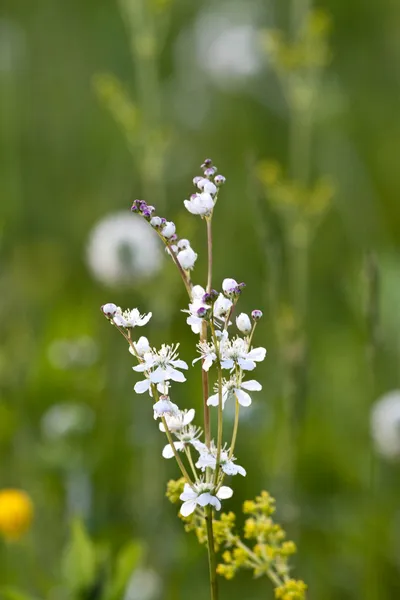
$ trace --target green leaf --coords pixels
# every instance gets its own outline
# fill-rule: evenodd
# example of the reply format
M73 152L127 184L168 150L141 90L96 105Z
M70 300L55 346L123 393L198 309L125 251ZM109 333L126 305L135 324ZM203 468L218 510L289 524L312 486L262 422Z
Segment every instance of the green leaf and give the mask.
M116 558L115 567L110 589L107 595L107 600L120 600L132 574L141 559L143 553L143 549L140 543L136 541L131 541L121 548Z
M3 600L39 600L38 598L12 587L5 587L0 589L0 599Z
M64 553L62 560L62 572L63 578L69 590L73 592L78 592L88 587L94 582L96 574L96 552L95 547L88 535L81 521L77 519L72 523L71 530L71 538Z

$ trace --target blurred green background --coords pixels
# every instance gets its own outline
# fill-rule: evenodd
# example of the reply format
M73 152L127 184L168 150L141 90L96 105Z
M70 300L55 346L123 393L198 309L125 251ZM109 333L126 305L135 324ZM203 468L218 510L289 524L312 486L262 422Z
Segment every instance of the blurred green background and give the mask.
M155 314L145 332L153 344L181 341L181 357L190 362L195 356L195 340L180 311L188 302L177 273L146 228L129 210L133 198L144 198L177 224L179 236L188 238L200 256L192 276L195 283L205 284L205 226L182 208L200 164L209 154L227 179L214 218L214 285L219 287L224 276L247 282L240 309L265 311L255 342L268 348L268 357L256 374L264 386L242 421L235 455L248 471L247 479L234 482L235 496L225 507L239 511L242 502L266 488L277 498L278 517L298 546L294 575L308 582L310 600L392 600L400 596L399 444L386 453L370 439L371 406L383 394L399 387L400 278L399 245L400 226L399 121L400 5L392 0L377 2L325 0L310 22L307 0L258 1L108 0L4 0L0 18L1 157L0 260L0 488L21 487L31 496L36 510L32 529L19 543L0 543L0 585L13 585L38 598L59 598L60 560L72 515L81 515L93 540L109 544L111 554L132 538L142 543L141 576L125 594L126 600L198 600L209 597L206 555L193 536L186 535L173 507L164 496L166 481L178 475L175 465L160 458L164 441L153 419L149 398L133 394L132 360L123 341L99 313L105 301ZM274 597L270 583L245 573L232 583L221 581L222 598L254 600ZM174 387L180 407L201 407L200 367L190 370L187 384ZM390 435L400 436L397 414L388 415ZM279 29L295 44L289 47L270 31ZM323 179L322 202L309 191ZM285 174L280 181L270 160L279 161Z

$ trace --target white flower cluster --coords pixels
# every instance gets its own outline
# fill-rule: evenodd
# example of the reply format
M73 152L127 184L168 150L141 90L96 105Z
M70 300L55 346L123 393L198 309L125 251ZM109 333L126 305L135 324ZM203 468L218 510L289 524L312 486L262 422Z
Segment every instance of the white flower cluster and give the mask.
M162 451L162 456L167 459L175 458L186 481L184 489L180 497L182 501L181 514L186 517L208 505L220 511L221 500L231 498L233 490L223 484L225 476L246 475L246 470L236 463L234 453L240 406L247 407L253 402L248 392L260 391L262 387L258 381L244 377L247 371L253 371L258 363L264 360L267 350L262 347L252 347L252 339L257 323L262 316L261 311L255 310L249 315L240 312L235 321L239 334L230 335L229 329L232 325L232 316L245 284L230 278L224 279L220 291L212 289L209 282L207 288L191 283L190 274L198 257L187 239L178 239L175 223L155 215L155 208L140 200L133 202L132 210L146 219L157 233L165 245L167 251L177 265L189 295L189 307L183 310L187 315L186 322L194 333L201 336L197 347L200 355L191 362L202 361L203 378L216 374L215 394L203 398L205 412L210 407L218 407L218 440L212 440L209 422L205 418L204 437L202 429L193 424L196 412L193 408L182 410L171 399L171 387L173 383L182 383L187 380L183 372L189 369L188 364L180 358L178 352L179 344L162 344L160 349L152 348L147 338L143 336L134 342L131 329L147 324L152 314L141 314L137 308L124 311L115 304L105 304L102 308L104 314L129 343L129 350L138 362L132 369L144 377L133 386L136 393L141 394L148 393L153 399L153 419L160 419L159 430L167 435L167 442ZM199 191L183 202L188 211L210 221L217 200L219 188L225 181L225 177L216 174L216 168L208 158L202 166L203 175L192 180ZM231 445L223 444L223 410L227 400L236 402L235 422ZM223 371L228 372L228 378L222 378ZM195 460L191 452L197 452ZM211 228L207 228L209 236Z

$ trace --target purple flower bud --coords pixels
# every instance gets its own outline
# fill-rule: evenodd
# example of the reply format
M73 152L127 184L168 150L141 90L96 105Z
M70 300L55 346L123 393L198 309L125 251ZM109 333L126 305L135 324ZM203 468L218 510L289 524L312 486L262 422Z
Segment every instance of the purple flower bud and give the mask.
M206 303L204 304L208 304L212 303L212 298L210 293L205 293L202 298L202 302Z
M210 168L205 169L204 174L206 177L212 177L217 172L217 168L214 166L212 167L208 167Z
M166 218L161 218L161 224L165 224L167 222Z
M197 316L200 318L204 318L206 315L208 311L206 307L200 307L197 311Z
M223 175L220 174L215 176L214 181L217 186L223 185L225 183L226 179Z
M147 205L147 210L151 212L152 214L155 210L155 207L151 205Z
M131 207L131 211L134 212L138 212L139 209L138 208L136 204L134 202Z
M151 211L147 210L149 209L147 208L142 212L143 216L147 219L150 219L151 217Z
M262 311L260 310L256 309L252 311L251 315L254 321L257 321L261 319L263 315Z
M210 167L212 164L212 159L208 158L206 158L201 166L202 170L203 169Z
M141 201L139 205L139 208L141 212L142 212L147 209L147 203L145 201Z
M176 241L178 237L176 233L175 233L171 235L168 239L169 243L170 242Z
M198 183L198 182L202 180L204 178L201 176L197 176L193 178L193 183L196 187Z
M217 290L213 289L211 289L210 294L211 297L213 301L217 299L219 295L219 292Z

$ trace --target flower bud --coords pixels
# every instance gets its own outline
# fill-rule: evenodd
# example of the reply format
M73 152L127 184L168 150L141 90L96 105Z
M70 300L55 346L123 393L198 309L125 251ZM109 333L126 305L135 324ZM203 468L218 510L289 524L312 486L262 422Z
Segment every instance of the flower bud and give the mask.
M197 311L197 316L200 318L204 318L207 314L209 310L207 307L200 307Z
M150 222L151 226L156 227L157 227L161 226L162 222L162 220L160 217L156 216L155 216L151 218Z
M118 309L118 307L113 303L108 303L104 305L101 308L102 311L107 318L112 318L116 313Z
M219 174L215 176L214 181L217 186L220 186L224 184L226 180L226 179L223 175Z
M202 176L201 176L197 176L193 178L193 183L196 187L198 184L203 178Z
M256 309L252 311L251 315L254 321L258 321L262 318L263 314L261 310Z
M236 288L237 288L238 284L235 279L227 278L225 279L224 279L222 284L222 288L225 294L230 294L234 293Z
M209 168L212 164L212 159L208 158L206 158L201 166L202 170L203 169Z
M177 256L177 259L183 269L188 270L193 268L198 256L191 247L187 247L187 248L180 251Z
M202 297L202 302L206 304L211 304L213 300L212 301L212 297L210 293L205 293Z
M138 212L139 210L138 206L137 205L137 201L134 201L131 207L131 211L134 212Z
M216 174L217 170L218 169L214 166L213 166L206 169L205 169L204 173L206 177L211 177Z
M189 240L185 239L180 239L177 245L180 250L183 250L187 248L190 248L190 244Z
M245 313L242 313L236 317L236 323L237 327L241 333L247 334L251 332L252 326L249 316Z
M168 239L172 237L175 234L176 230L175 224L172 222L166 222L161 232L164 237Z

